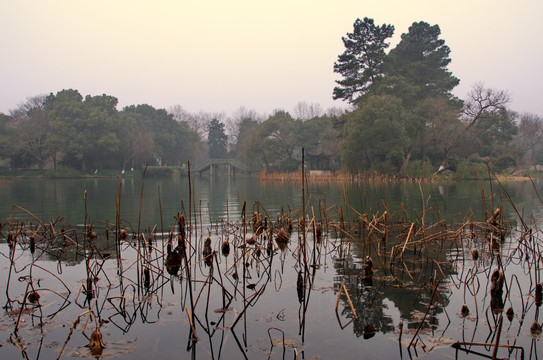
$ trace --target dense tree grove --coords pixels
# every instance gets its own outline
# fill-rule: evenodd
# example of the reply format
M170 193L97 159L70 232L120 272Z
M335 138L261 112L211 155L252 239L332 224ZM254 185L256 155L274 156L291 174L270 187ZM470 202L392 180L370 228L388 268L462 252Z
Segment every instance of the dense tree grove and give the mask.
M317 104L298 102L292 112L277 110L267 117L242 107L229 117L222 113L188 113L179 105L172 106L168 111L145 104L127 106L118 111L118 99L109 95L83 96L76 90L70 89L30 98L8 114L0 114L0 167L47 169L62 165L86 171L98 169L142 169L145 165L178 166L190 161L196 164L210 158L237 158L253 169L272 171L294 171L299 169L304 148L306 152L307 167L319 170L341 170L351 173L373 172L407 176L426 176L447 171L470 173L469 169L489 163L496 171L511 171L543 164L543 118L533 114L518 114L506 108L510 100L508 92L486 88L481 84L475 84L465 99L459 99L451 93L460 81L448 70L451 50L441 38L440 27L422 21L413 23L395 47L386 52L395 29L391 24L375 25L373 18L354 21L353 31L342 38L345 49L334 64L333 71L340 76L331 96L349 103L348 110L340 107L324 110Z
M413 23L397 45L386 54L384 50L389 46L385 41L375 42L382 29L394 30L392 26L385 24L376 28L372 19L365 18L354 22L354 33L343 39L347 51L338 57L334 70L342 75L343 79L337 81L340 87L334 89L334 96L356 105L353 111L340 117L337 123L341 132L340 153L344 169L351 172L371 171L414 176L424 176L449 170L456 171L459 164L488 162L499 171L511 171L521 166L535 164L535 156L522 157L523 153L536 154L542 144L537 136L533 137L537 144L533 149L527 133L519 133L515 115L506 109L510 97L506 92L487 89L481 84L476 84L466 100L457 99L451 92L460 81L448 70L450 49L440 37L441 33L439 26L421 22ZM367 76L368 60L379 54L378 69L372 72L379 75L371 79ZM347 85L355 86L355 90L340 90ZM354 49L358 49L355 57L351 55Z
M164 110L158 110L148 105L129 106L120 111L116 109L118 101L115 97L107 95L93 96L88 95L84 98L77 90L70 89L61 91L47 96L32 98L8 115L2 115L0 125L4 130L0 136L0 149L2 158L9 158L11 168L22 168L35 167L42 169L49 160L55 169L59 161L64 165L83 170L140 168L145 165L179 165L194 157L193 148L199 140L197 135L185 122L174 120L173 116Z

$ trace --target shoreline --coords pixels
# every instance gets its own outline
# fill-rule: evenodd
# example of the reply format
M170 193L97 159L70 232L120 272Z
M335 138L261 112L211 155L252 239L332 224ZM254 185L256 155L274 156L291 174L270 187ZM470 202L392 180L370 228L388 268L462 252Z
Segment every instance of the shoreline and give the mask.
M338 172L332 173L319 173L306 173L306 181L317 182L371 182L380 183L387 182L391 183L420 182L439 182L458 181L489 180L488 176L476 178L456 178L452 175L437 175L429 177L404 177L375 173L369 173L350 174ZM142 177L143 171L139 170L129 171L124 173L117 170L103 170L93 173L88 173L72 169L56 171L26 169L24 170L8 170L0 171L0 184L10 180L41 179L49 180L56 179L81 179L104 178L121 178ZM301 181L301 172L292 172L288 173L276 172L270 173L263 170L260 174L251 176L265 182L297 182ZM493 178L501 182L520 181L529 181L543 177L543 173L536 173L528 174L511 175L507 174L496 174ZM146 172L146 177L155 177L162 178L188 176L175 171L158 171L155 173ZM245 176L241 174L237 176Z

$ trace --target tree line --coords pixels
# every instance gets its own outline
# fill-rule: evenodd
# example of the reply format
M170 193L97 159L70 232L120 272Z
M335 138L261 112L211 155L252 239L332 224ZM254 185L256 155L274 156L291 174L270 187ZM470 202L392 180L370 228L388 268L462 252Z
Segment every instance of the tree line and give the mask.
M465 99L459 99L451 93L460 81L448 70L450 50L441 37L440 27L422 21L413 23L394 48L387 52L394 25L376 25L373 19L365 18L354 21L353 30L342 38L345 49L332 68L340 77L332 94L333 98L345 101L349 107L322 110L319 105L299 102L291 113L278 109L270 115L262 115L242 107L229 117L224 114L188 113L179 104L167 110L154 108L148 104L133 105L117 110L118 100L112 95L83 96L76 90L70 89L31 98L8 114L0 114L0 159L4 159L4 167L42 169L60 164L81 170L142 168L146 165L181 166L189 161L198 163L208 158L236 158L248 164L250 168L272 171L293 171L299 168L303 147L308 152L310 167L326 170L341 170L351 173L370 171L405 176L424 176L449 170L459 172L474 164L490 163L496 171L506 171L543 163L543 120L537 115L516 113L507 108L511 98L506 91L486 88L483 84L475 84Z

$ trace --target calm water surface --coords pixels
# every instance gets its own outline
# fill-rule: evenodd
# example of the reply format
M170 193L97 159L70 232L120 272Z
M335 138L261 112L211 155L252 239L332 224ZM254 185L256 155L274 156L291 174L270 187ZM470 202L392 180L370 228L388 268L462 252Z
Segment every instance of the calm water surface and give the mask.
M517 211L530 226L543 216L542 205L531 182L513 182L503 185L472 182L428 184L406 183L383 184L331 183L308 183L307 212L318 220L329 220L323 239L317 244L309 231L307 253L303 255L298 239L303 238L295 224L288 248L268 256L264 237L254 245L244 245L244 230L251 236L251 229L240 226L244 203L248 219L255 210L273 221L302 207L301 184L282 182L262 182L252 178L195 178L190 191L187 178L145 179L142 196L141 178L75 180L17 180L0 182L0 220L3 224L0 247L3 316L0 321L0 358L15 358L24 355L23 347L30 358L68 358L91 357L88 342L93 329L99 327L106 345L102 358L298 359L479 358L473 354L458 353L450 346L456 341L487 343L495 341L498 316L490 310L489 277L501 261L506 283L505 308L513 307L516 314L512 322L504 318L501 343L523 347L525 359L542 357L541 337L530 334L532 320L542 321L534 297L534 284L541 281L541 267L524 259L540 252L541 240L534 241L531 251L518 247L518 234L514 232L500 245L498 257L481 238L471 237L465 243L441 241L423 249L407 248L403 264L395 263L392 249L401 249L411 221L419 223L423 215L427 224L443 219L453 224L482 221L501 204L514 229L520 229ZM131 236L121 246L121 256L108 256L115 241L104 236L105 223L116 223L116 196L120 187L122 224L132 233L139 227L147 240L149 229L157 225L155 233L176 231L174 216L180 211L191 216L193 256L190 266L183 266L175 277L164 272L163 244L158 236L152 251L143 250ZM80 228L83 223L93 224L98 234L94 252L80 241L77 247L42 241L32 255L26 238L22 237L12 253L6 243L8 219L11 225L36 222L35 218L63 229ZM345 223L354 224L361 213L382 215L385 210L407 224L399 241L387 243L363 241L371 236L354 226L345 237L338 229L340 213ZM212 249L218 252L212 269L204 264L201 253L205 237L212 238ZM41 307L29 306L20 311L28 283L40 294ZM364 257L371 256L375 267L372 283L363 280ZM221 243L227 238L233 246L229 257L221 256ZM93 274L93 298L85 299L88 273ZM89 309L99 321L84 315L69 337L74 320ZM498 356L520 358L521 352L501 349ZM150 282L144 286L143 267L151 268ZM470 315L462 318L460 310L463 303L470 307ZM471 348L487 355L492 353L490 346ZM472 261L471 248L480 249L479 260ZM191 320L199 341L191 342ZM432 282L438 279L436 295L432 296ZM191 290L186 280L188 273L193 280ZM368 323L377 330L368 332ZM540 234L535 226L532 235ZM300 275L304 286L300 289Z
M307 190L311 197L311 205L318 207L319 202L335 209L345 204L356 211L381 212L388 207L391 212L397 211L403 206L409 216L420 214L423 207L437 209L448 220L461 220L470 209L476 218L481 218L484 210L481 193L488 197L494 191L494 208L504 203L509 216L513 216L514 212L498 184L494 184L491 190L489 184L470 181L430 184L404 183L369 184L331 182L327 183L310 183ZM18 180L0 182L0 196L1 200L0 219L5 222L9 217L24 218L29 215L11 206L16 205L29 211L40 219L49 220L59 216L64 217L67 224L84 223L85 205L84 195L86 191L86 205L90 221L114 221L116 210L115 199L118 187L118 179ZM244 201L251 212L256 201L271 215L301 207L301 184L288 182L261 182L254 178L194 178L192 189L195 206L192 210L204 224L221 219L239 220ZM141 220L144 227L160 223L162 209L163 223L169 223L175 214L183 209L188 213L189 187L187 178L145 179L144 185L139 178L120 179L121 197L121 217L132 224L138 224L141 199ZM504 185L505 190L523 215L538 218L542 214L540 201L530 182L511 182ZM543 186L537 183L538 191L543 191Z

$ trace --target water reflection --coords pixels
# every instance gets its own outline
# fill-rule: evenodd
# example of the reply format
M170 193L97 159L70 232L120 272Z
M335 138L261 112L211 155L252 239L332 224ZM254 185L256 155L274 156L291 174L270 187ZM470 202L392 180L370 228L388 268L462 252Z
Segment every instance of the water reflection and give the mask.
M440 325L438 317L449 304L450 289L447 284L448 280L456 271L448 255L450 247L455 245L444 227L434 234L430 232L425 234L427 240L416 245L417 240L413 239L409 242L408 236L415 236L412 226L400 224L397 229L389 229L385 239L381 233L362 228L357 239L353 239L349 244L351 253L344 259L336 259L334 266L339 276L335 280L334 287L337 291L341 285L345 283L358 317L353 323L353 330L357 336L368 338L374 335L376 331L387 333L393 332L398 324L393 324L393 318L387 313L392 305L398 312L401 320L407 323L406 331L416 330L422 320L421 331L433 331ZM352 317L350 307L345 307L344 314L348 317ZM347 303L344 293L341 301ZM429 306L432 305L429 312L425 314Z
M387 209L393 213L403 206L407 216L411 218L421 214L423 207L432 207L449 221L461 221L470 208L476 220L486 219L484 212L488 205L481 202L481 192L488 196L491 192L487 183L480 186L477 182L427 184L405 183L365 184L328 182L307 184L307 191L314 207L318 209L317 200L331 207L328 212L335 213L337 205L346 204L357 212L380 213ZM0 210L0 219L5 222L10 216L13 204L28 210L42 220L63 216L67 224L83 224L85 204L83 193L87 191L87 208L92 221L102 221L115 219L115 195L117 191L117 179L106 178L102 179L12 180L0 183L0 195L4 204ZM196 178L192 181L194 208L190 210L197 214L201 223L206 224L220 220L240 220L243 202L250 204L258 202L273 216L290 206L293 210L301 207L301 184L288 182L261 182L254 178ZM188 213L189 189L188 178L147 178L144 183L139 178L121 178L121 217L131 223L138 223L141 199L143 226L151 227L160 222L159 196L162 203L163 220L169 221L184 207ZM540 204L529 182L508 183L505 187L522 213L530 214L536 218L541 215ZM503 201L509 216L515 215L504 197L496 196L494 209Z

